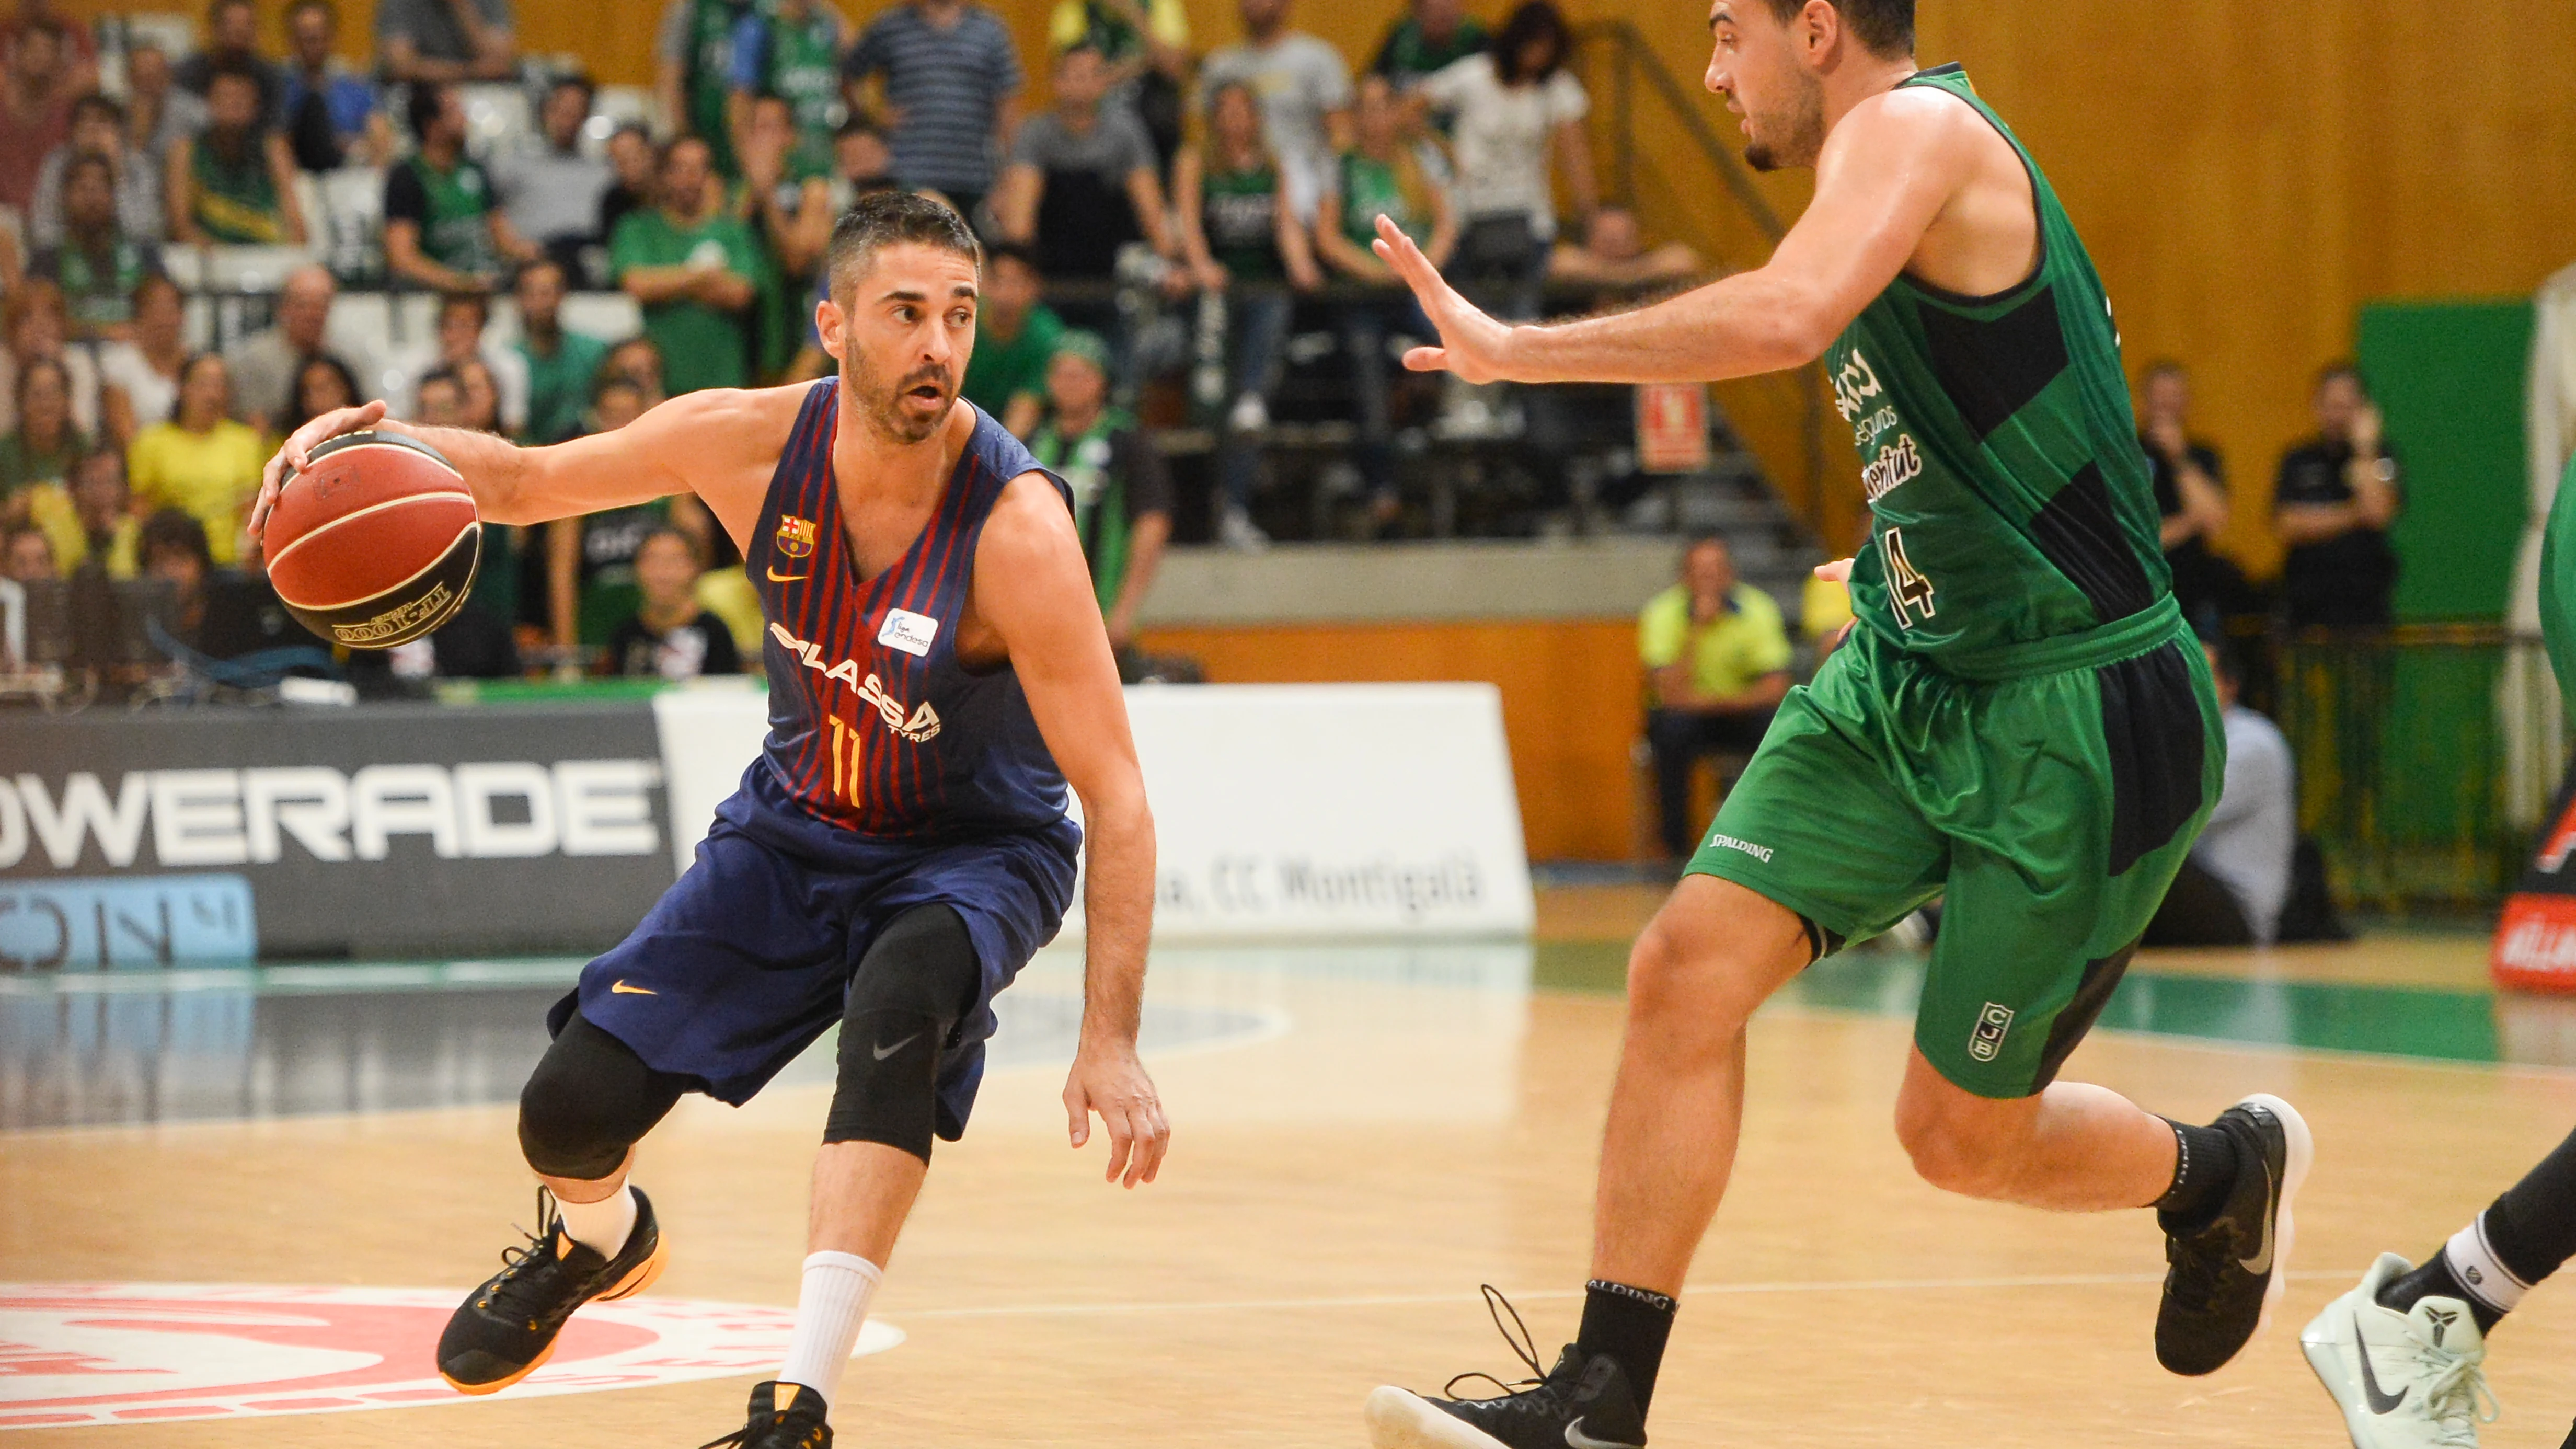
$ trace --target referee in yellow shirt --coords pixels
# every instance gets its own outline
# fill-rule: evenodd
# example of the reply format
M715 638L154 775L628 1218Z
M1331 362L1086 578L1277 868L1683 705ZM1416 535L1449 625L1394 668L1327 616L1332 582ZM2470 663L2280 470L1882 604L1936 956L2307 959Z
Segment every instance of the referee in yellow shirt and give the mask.
M1698 826L1690 810L1690 776L1696 761L1711 754L1750 754L1760 743L1790 683L1791 646L1778 605L1764 592L1739 581L1723 538L1708 536L1694 540L1683 555L1679 582L1650 599L1639 616L1639 651L1648 676L1648 736L1657 776L1661 839L1667 858L1686 858L1697 844Z

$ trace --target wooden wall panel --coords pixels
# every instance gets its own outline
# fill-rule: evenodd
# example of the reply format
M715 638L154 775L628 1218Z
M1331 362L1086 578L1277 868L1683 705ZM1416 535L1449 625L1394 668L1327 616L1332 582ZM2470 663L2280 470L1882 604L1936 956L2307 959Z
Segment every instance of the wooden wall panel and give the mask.
M1495 621L1470 624L1293 625L1213 628L1170 628L1147 631L1140 642L1149 652L1189 655L1203 661L1211 683L1282 683L1353 681L1484 681L1499 687L1529 852L1533 859L1626 859L1634 852L1637 793L1630 751L1642 734L1641 675L1636 659L1634 625L1623 621Z

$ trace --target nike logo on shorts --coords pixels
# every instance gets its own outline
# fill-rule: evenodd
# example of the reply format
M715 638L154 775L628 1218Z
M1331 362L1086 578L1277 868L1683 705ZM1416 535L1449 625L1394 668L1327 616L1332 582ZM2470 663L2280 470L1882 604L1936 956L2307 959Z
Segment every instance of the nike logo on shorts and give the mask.
M612 994L627 994L655 995L659 993L651 989L632 986L621 979L614 983L611 988Z
M871 1046L874 1061L883 1062L920 1037L922 1033L918 1031L890 1045Z

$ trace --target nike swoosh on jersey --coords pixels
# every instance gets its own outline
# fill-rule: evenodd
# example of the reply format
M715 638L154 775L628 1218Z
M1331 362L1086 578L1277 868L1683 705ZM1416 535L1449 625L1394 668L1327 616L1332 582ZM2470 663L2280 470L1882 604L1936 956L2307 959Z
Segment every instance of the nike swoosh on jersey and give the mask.
M1638 1449L1623 1441L1594 1438L1583 1431L1584 1419L1578 1418L1566 1426L1563 1437L1571 1449Z
M778 572L774 565L766 567L767 578L772 582L780 583L802 581L810 578L810 574L803 574L785 575Z
M890 1045L872 1046L871 1050L874 1060L882 1062L901 1050L919 1037L922 1033L916 1032Z
M621 979L613 984L611 988L612 994L627 994L658 995L657 991L651 989L632 986Z
M2267 1157L2262 1164L2266 1179L2266 1210L2263 1221L2263 1235L2257 1254L2251 1258L2239 1259L2240 1267L2251 1275L2262 1276L2272 1271L2274 1260L2274 1225L2278 1215L2278 1205L2273 1199L2274 1181Z
M2403 1389L2394 1396L2385 1394L2376 1379L2367 1340L2363 1338L2356 1314L2353 1323L2353 1330L2366 1399L2374 1414L2385 1415L2394 1411L2402 1405L2411 1389Z

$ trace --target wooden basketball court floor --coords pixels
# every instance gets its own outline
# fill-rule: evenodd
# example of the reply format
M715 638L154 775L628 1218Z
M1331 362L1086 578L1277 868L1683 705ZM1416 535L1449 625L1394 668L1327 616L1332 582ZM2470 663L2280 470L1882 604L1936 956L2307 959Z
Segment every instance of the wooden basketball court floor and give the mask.
M943 1146L876 1310L909 1338L852 1364L834 1417L844 1445L1358 1446L1362 1396L1382 1380L1428 1389L1471 1367L1519 1377L1475 1293L1490 1281L1520 1304L1548 1357L1571 1334L1584 1272L1594 1147L1620 1030L1616 969L1638 900L1554 899L1546 941L1529 945L1163 950L1155 962L1148 1040L1176 1133L1162 1182L1131 1194L1101 1184L1102 1150L1068 1151L1058 1097L1080 977L1070 952L1031 968L967 1140ZM2149 1349L2161 1247L2146 1213L2066 1217L1956 1200L1914 1180L1888 1126L1920 963L1898 952L1852 952L1813 971L1754 1028L1747 1130L1734 1191L1700 1253L1662 1379L1652 1436L1658 1446L2338 1446L2345 1437L2295 1349L2296 1330L2381 1249L2422 1254L2576 1124L2576 1011L2488 997L2475 938L2380 936L2346 948L2146 959L2068 1071L2195 1120L2258 1088L2298 1103L2320 1137L2285 1312L2235 1365L2203 1381L2162 1374ZM508 1101L540 1036L531 1023L570 965L398 970L396 992L333 967L217 981L8 983L1 1005L0 1281L314 1284L466 1289L530 1214ZM675 1252L655 1296L789 1306L803 1249L806 1177L829 1085L810 1063L740 1112L692 1098L647 1142L637 1180L655 1195ZM608 1392L256 1418L25 1428L3 1442L95 1446L697 1445L737 1426L749 1375ZM2506 1411L2488 1446L2558 1446L2576 1409L2576 1285L2549 1284L2497 1333L2489 1371ZM0 1421L58 1380L10 1362L12 1324L0 1318Z

